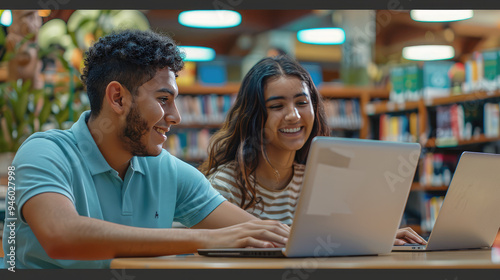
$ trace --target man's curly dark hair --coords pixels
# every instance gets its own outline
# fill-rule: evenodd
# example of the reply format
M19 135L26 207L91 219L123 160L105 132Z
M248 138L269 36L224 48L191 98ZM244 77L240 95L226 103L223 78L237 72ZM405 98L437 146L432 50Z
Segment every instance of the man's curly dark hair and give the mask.
M137 89L143 84L152 79L158 70L167 67L176 74L183 68L184 64L182 55L175 42L169 37L165 35L161 35L152 31L124 30L125 31L115 32L99 39L86 53L83 72L81 79L86 86L91 108L91 115L96 117L100 113L106 88L111 81L117 81L127 88L134 95Z

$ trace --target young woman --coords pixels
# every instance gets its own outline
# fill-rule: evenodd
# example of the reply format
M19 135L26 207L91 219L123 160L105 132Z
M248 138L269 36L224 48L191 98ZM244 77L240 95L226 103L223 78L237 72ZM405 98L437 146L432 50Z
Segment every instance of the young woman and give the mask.
M222 127L211 139L209 147L209 157L199 168L219 192L231 202L260 218L278 220L286 224L291 224L300 192L307 157L312 139L316 136L329 136L329 131L321 97L307 71L297 62L287 56L263 58L247 73L243 80L234 105L230 110ZM425 241L408 228L399 232L397 236L406 237L409 242L420 243Z
M236 204L250 213L262 219L271 219L278 220L286 224L291 224L300 190L306 159L313 136L329 134L321 98L307 71L296 62L287 56L279 56L262 59L248 72L243 81L234 105L229 112L223 127L211 139L208 159L200 168L215 188L232 203Z

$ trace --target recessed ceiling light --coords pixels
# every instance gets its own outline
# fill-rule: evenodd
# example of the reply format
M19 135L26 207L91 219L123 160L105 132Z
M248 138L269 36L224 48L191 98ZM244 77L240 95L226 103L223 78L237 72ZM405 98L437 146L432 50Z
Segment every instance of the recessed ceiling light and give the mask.
M444 60L453 58L455 54L454 48L452 46L444 45L422 45L418 46L410 46L403 48L402 54L405 59L412 60L428 61L435 60Z
M185 53L186 55L184 59L184 61L210 61L214 59L216 54L214 50L212 48L196 46L179 46L179 49Z
M0 24L1 24L8 27L9 26L12 24L12 15L11 10L4 10L1 14L0 20Z
M308 29L300 30L297 34L297 39L301 42L311 44L319 44L323 45L338 44L343 44L345 41L345 33L343 29L339 28L314 28L312 29Z
M427 22L441 22L458 21L468 19L473 17L473 10L412 10L410 13L411 18L416 21Z
M179 14L178 19L179 23L185 26L199 28L226 28L238 26L241 22L241 16L238 12L234 11L226 10L194 10L190 11L184 11Z

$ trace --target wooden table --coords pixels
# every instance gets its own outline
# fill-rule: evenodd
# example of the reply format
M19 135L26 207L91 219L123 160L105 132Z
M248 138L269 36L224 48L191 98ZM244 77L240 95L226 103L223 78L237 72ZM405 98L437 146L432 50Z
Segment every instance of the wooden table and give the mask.
M309 269L493 269L500 269L500 248L491 248L493 249L449 251L419 252L395 252L385 255L371 256L317 258L232 258L206 257L197 255L179 256L169 256L146 258L116 258L111 263L111 269L120 269L124 268L139 269L149 268L154 269L291 269L296 268Z

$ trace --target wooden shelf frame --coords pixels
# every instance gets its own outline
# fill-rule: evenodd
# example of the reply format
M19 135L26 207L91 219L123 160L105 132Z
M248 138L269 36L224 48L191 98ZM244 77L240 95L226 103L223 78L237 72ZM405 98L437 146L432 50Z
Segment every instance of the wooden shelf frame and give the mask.
M429 138L426 142L424 146L427 148L451 148L463 146L467 145L482 144L493 142L500 141L500 137L487 137L483 134L482 134L477 137L472 137L471 139L467 140L457 140L456 144L454 145L436 145L436 138Z
M349 99L356 98L360 98L364 95L369 95L370 99L375 98L389 98L389 91L384 88L363 87L349 86L336 86L325 84L323 84L318 87L318 90L324 98L340 98L338 99L344 98Z
M414 182L412 185L410 190L413 191L425 191L423 192L432 191L447 191L448 187L449 186L424 186L417 182Z
M451 104L469 102L473 102L480 101L491 98L495 98L500 97L500 91L479 91L472 93L455 95L451 95L446 97L442 97L436 98L429 100L420 99L419 101L409 101L401 103L390 101L382 101L367 103L365 107L365 110L369 116L389 113L396 113L406 111L414 110L418 110L422 104L426 107L432 107Z
M401 103L394 102L390 101L381 101L373 103L369 103L365 106L365 110L369 116L384 114L387 113L395 113L414 110L417 110L422 102L423 101L412 101Z
M425 103L428 108L429 107L458 103L471 102L479 101L487 99L492 98L500 97L500 91L479 91L477 92L469 93L467 94L453 95L446 97L435 98Z
M224 95L236 95L240 87L240 83L230 82L222 85L212 85L208 84L206 85L197 83L189 86L185 85L178 85L179 94L207 95L211 94Z

